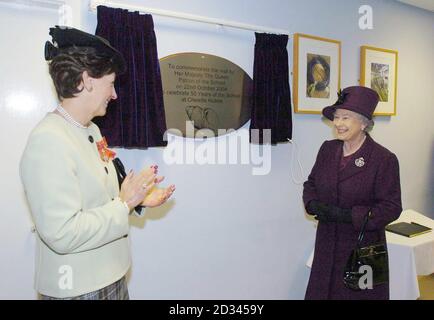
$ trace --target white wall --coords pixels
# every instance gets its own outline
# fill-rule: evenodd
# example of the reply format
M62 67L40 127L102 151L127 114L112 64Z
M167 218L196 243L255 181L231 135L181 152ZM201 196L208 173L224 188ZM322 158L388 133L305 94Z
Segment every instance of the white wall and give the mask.
M56 102L55 98L50 91L50 80L46 74L46 66L43 62L43 49L47 32L47 28L50 24L57 23L57 12L50 10L24 9L26 7L11 7L0 3L0 39L1 43L0 60L1 69L0 82L0 142L1 158L0 175L2 179L0 186L1 212L0 235L0 272L2 276L0 282L0 299L31 299L35 296L33 288L33 273L34 241L31 231L31 222L18 174L18 164L26 142L26 138L32 128Z
M133 262L129 285L131 298L140 299L303 299L309 273L305 263L313 246L315 231L314 223L305 217L301 199L302 186L291 182L291 165L297 172L296 163L291 162L293 146L284 144L272 148L272 165L270 175L254 176L250 173L253 165L166 165L163 161L163 148L152 148L146 151L132 150L118 150L120 156L128 167L138 169L144 164L158 163L168 182L176 184L177 189L172 201L163 207L149 210L144 219L132 219L131 233ZM150 1L127 0L128 3L260 25L342 40L342 87L357 84L359 72L359 47L364 44L399 50L397 116L377 119L372 135L376 140L396 153L400 160L403 206L434 217L434 127L431 123L433 118L434 14L393 1L380 0L352 1L281 1L277 0L243 1L156 0ZM0 81L0 137L2 156L0 193L3 207L0 228L1 245L0 254L0 298L34 299L35 294L32 288L34 239L29 230L31 225L18 176L18 164L29 130L56 104L43 57L43 44L48 38L48 27L57 23L57 13L52 10L18 9L0 4L0 38L4 49L0 53L1 68ZM196 51L222 56L237 64L252 76L254 35L250 32L154 16L160 58L175 52ZM316 115L295 114L293 119L294 136L306 174L310 171L322 140L333 138L331 128ZM87 0L81 0L81 4L74 1L74 25L94 33L97 15L87 12ZM363 31L358 28L358 7L363 4L372 5L374 13L374 30ZM288 46L292 65L292 40Z

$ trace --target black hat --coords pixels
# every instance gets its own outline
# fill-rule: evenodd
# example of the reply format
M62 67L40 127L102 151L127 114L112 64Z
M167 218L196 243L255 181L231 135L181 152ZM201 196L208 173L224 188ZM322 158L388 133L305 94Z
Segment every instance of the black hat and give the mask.
M52 37L53 43L47 41L45 44L45 60L50 61L58 54L61 49L72 47L86 47L95 48L97 55L105 56L112 59L122 72L125 68L125 61L121 53L113 47L110 44L107 40L99 36L93 35L74 28L63 26L56 26L51 28L49 33Z

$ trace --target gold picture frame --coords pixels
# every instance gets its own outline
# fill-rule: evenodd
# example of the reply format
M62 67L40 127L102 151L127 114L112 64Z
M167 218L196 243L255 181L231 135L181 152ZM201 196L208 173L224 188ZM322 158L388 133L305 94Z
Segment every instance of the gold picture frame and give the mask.
M393 50L368 46L361 46L361 66L360 85L368 87L376 91L380 95L380 99L373 116L391 116L396 115L397 80L398 52Z
M293 43L293 104L295 113L320 114L324 107L335 104L337 98L337 93L340 89L341 73L341 41L309 35L299 33L295 33Z

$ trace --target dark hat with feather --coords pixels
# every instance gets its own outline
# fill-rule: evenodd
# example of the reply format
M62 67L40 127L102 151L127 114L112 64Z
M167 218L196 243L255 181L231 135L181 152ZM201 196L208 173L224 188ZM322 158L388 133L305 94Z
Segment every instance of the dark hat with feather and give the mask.
M49 61L51 60L65 49L72 47L83 48L91 48L95 49L97 55L105 56L113 60L113 63L118 66L119 70L124 71L126 66L125 60L120 52L110 45L109 41L99 36L93 35L74 28L62 26L55 26L55 27L50 28L49 36L51 34L53 43L47 41L45 44L45 60Z
M360 114L371 120L375 109L379 101L379 97L376 91L372 89L366 87L360 86L352 86L338 92L338 100L331 106L327 106L322 110L322 114L328 119L333 121L334 115L336 109L346 109Z

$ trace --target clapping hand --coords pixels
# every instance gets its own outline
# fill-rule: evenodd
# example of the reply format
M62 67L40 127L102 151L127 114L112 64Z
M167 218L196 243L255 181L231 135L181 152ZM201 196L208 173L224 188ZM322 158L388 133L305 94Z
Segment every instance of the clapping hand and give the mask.
M151 207L155 207L160 205L166 202L168 198L172 195L175 190L175 186L173 185L168 186L170 187L164 188L158 188L156 187L152 188L145 198L141 204L142 206Z
M152 165L151 167L143 169L140 173L136 175L131 171L129 173L125 178L121 186L120 194L120 198L127 203L129 208L133 208L137 206L155 207L160 205L167 201L168 198L172 195L175 190L175 186L171 185L166 188L159 188L155 186L164 180L164 176L157 176L158 170L158 165Z
M132 170L127 175L121 185L121 188L119 196L121 200L126 202L130 210L140 204L146 196L154 187L156 182L162 181L162 178L156 176L157 172L157 166L152 166L143 170L138 174L134 174Z
M166 188L159 188L155 186L164 180L164 176L159 176L154 179L154 184L152 188L148 188L149 191L140 205L147 207L156 207L166 202L168 198L172 195L175 190L175 186L173 184ZM155 173L158 173L158 165L150 167L155 169Z

